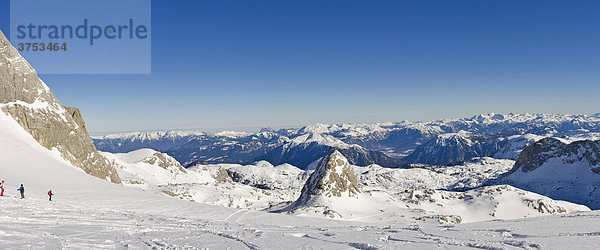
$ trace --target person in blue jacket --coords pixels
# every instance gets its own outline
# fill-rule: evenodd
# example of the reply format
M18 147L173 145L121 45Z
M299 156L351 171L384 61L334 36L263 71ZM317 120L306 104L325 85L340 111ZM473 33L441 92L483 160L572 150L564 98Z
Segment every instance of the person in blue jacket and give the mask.
M26 198L24 196L24 188L22 183L20 187L18 190L19 191L21 195L21 199L22 199Z

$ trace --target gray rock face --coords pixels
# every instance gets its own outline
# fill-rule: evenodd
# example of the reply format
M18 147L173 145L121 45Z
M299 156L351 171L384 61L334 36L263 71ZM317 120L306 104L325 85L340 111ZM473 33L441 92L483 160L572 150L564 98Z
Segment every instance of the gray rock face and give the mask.
M361 192L358 186L356 174L354 172L347 159L338 151L334 149L328 156L323 158L309 178L306 182L302 190L301 195L294 203L292 207L307 205L310 205L311 201L316 197L321 196L326 199L345 196L353 197Z
M0 30L0 109L10 115L43 146L51 150L56 148L66 160L70 161L73 165L82 169L88 174L117 183L121 182L117 172L107 159L100 155L94 146L85 126L83 119L79 110L73 107L63 107L47 86L38 76L34 70L10 43Z
M592 209L600 209L600 141L585 140L572 142L568 144L553 138L545 138L530 145L522 151L519 158L512 169L498 181L503 184L507 184L546 196L556 200L562 200L585 205Z
M595 173L600 174L600 141L596 141L586 140L573 142L569 144L566 144L557 139L551 138L544 138L525 148L521 153L510 173L512 173L520 169L524 172L532 171L543 165L547 160L554 158L563 158L564 164L569 164L578 161L586 160L590 164L591 170Z

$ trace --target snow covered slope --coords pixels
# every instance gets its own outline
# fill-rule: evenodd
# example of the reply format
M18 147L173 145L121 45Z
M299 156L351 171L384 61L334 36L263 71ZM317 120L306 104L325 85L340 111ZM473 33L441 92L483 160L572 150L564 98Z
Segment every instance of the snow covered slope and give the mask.
M188 175L187 170L182 167L175 159L166 154L155 151L151 149L141 149L125 154L113 154L101 152L101 154L112 162L122 180L123 184L128 185L141 185L147 188L153 186L166 185L174 183L188 182L192 182L196 180Z
M586 205L594 209L600 209L600 141L578 141L567 144L552 138L546 138L531 145L523 151L509 175L500 181L557 199L564 200Z
M105 152L101 153L114 163L125 185L200 203L229 207L262 210L285 203L298 194L298 188L307 177L304 171L290 165L283 165L275 167L266 162L259 162L254 166L245 166L233 164L209 165L199 165L185 169L173 158L166 154L149 149L142 149L127 153L114 154Z
M320 161L314 171L304 171L290 165L273 166L267 162L259 162L254 165L221 164L217 165L198 165L184 170L167 155L147 148L126 154L102 153L107 157L114 160L127 185L190 201L227 207L283 212L300 216L323 217L368 222L389 221L429 221L444 223L474 222L483 220L510 219L589 210L586 207L559 201L508 186L491 186L463 192L453 191L476 187L507 172L515 161L483 158L471 163L449 167L429 167L405 169L391 169L373 165L366 167L352 166L339 151L334 151Z

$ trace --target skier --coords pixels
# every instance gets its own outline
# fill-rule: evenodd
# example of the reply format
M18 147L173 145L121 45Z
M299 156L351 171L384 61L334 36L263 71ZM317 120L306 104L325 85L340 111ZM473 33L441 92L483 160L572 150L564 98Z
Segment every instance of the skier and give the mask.
M24 188L22 183L19 189L18 187L18 191L19 191L21 195L21 199L22 199L26 198L24 196Z
M1 184L0 182L0 187L1 191L0 192L0 196L3 196L4 190L4 180L2 180Z
M51 189L49 192L48 190L49 201L53 200L52 199L52 195L55 195L51 192L53 191Z

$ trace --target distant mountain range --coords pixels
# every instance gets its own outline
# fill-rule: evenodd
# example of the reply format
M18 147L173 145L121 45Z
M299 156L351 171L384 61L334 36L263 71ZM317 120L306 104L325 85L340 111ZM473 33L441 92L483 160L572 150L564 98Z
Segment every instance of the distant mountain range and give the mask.
M115 153L122 153L144 148L150 148L170 154L187 167L200 163L230 163L249 164L263 159L275 165L288 163L302 168L306 168L334 149L338 150L354 165L363 165L376 164L386 167L399 167L414 163L437 165L449 165L460 164L475 157L490 157L516 160L523 148L544 137L553 137L568 141L600 138L600 113L591 115L523 114L488 114L459 119L424 122L407 122L368 124L335 124L331 125L317 124L295 129L264 129L257 133L249 133L225 131L216 133L169 131L158 132L118 134L92 138L98 150Z

